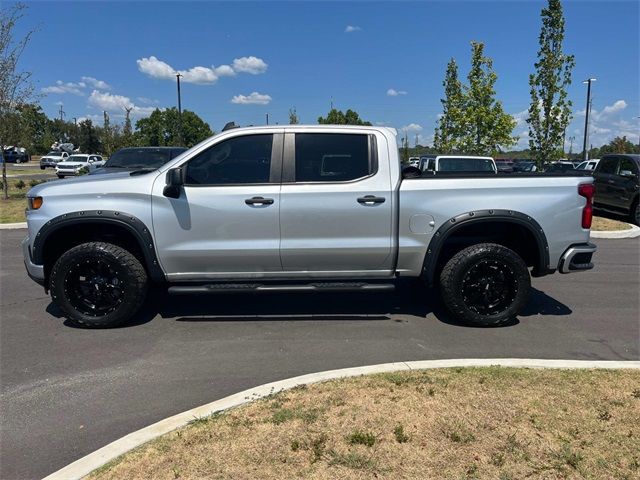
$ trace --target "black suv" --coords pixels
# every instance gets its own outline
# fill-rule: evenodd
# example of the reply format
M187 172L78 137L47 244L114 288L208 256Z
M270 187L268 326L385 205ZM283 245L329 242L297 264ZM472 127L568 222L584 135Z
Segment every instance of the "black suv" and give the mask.
M602 157L593 173L596 191L594 201L594 207L614 213L627 215L632 223L640 225L639 187L640 167L640 155L634 154L610 154Z

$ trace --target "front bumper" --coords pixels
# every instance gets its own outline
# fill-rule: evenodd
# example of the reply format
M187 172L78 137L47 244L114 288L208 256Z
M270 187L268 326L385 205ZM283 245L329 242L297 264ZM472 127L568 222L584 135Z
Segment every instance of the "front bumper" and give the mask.
M30 249L29 246L29 237L27 236L22 242L22 246L25 266L28 275L32 280L41 285L44 286L45 280L44 266L35 264L32 262Z
M594 265L591 261L593 255L597 249L596 245L589 243L573 245L567 249L560 259L558 269L560 273L571 273L593 269Z

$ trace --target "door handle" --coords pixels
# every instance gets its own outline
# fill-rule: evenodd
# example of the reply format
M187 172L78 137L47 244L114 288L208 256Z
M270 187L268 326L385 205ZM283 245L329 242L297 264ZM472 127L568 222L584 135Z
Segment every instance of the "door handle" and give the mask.
M608 182L610 184L615 184L615 180L609 179Z
M258 196L249 199L245 199L245 203L248 205L270 205L274 203L274 200L270 198L265 198Z
M366 195L366 196L358 198L357 201L361 204L377 204L384 203L386 199L383 197L377 197L373 195Z

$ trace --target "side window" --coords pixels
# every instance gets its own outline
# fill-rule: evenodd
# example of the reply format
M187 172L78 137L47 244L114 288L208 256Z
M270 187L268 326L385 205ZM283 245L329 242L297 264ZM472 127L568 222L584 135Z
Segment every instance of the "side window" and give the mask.
M374 172L374 163L369 153L369 136L365 134L302 133L295 136L295 182L335 182L348 181L368 176Z
M615 157L608 157L610 158L605 158L600 161L602 165L599 173L610 174L616 174L617 172L618 159Z
M273 134L262 134L260 135L250 135L232 138L217 144L202 152L188 162L186 168L185 185L212 185L269 183Z
M635 164L632 160L628 158L622 157L620 160L620 164L618 172L619 175L623 175L623 173L629 174L637 174L637 168Z

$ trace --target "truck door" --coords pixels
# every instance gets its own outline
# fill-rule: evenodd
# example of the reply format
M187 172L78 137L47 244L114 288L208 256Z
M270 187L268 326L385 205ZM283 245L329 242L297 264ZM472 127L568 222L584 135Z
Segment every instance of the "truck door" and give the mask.
M181 164L184 181L179 198L169 198L163 195L165 180L163 175L154 182L152 206L153 224L159 259L170 280L210 278L244 278L282 271L279 254L280 233L279 229L280 181L283 134L270 130L268 134L243 134L224 139L191 157Z
M395 207L391 189L388 149L387 142L383 135L373 134L369 131L342 133L324 133L302 130L295 133L286 133L283 162L283 182L280 195L280 222L281 238L280 253L283 269L290 272L314 272L317 276L388 275L392 268L392 212Z
M595 203L600 203L604 205L615 205L614 194L614 190L615 179L618 169L619 158L615 156L608 156L601 159L596 171L594 173L594 183L596 190L594 199Z

